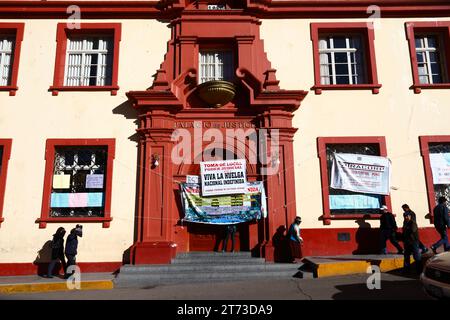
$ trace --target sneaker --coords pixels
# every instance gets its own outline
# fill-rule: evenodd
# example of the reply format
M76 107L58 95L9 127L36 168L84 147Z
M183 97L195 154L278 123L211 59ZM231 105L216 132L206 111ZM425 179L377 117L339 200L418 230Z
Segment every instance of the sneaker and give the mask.
M51 275L43 275L44 278L49 278L50 279L54 277Z
M422 249L421 253L424 254L426 254L429 250L429 249L425 247L426 248Z
M431 249L435 255L436 253L437 255L437 252L436 247L435 249L432 245Z
M403 255L404 251L403 250L399 250L397 253L397 254L402 255Z

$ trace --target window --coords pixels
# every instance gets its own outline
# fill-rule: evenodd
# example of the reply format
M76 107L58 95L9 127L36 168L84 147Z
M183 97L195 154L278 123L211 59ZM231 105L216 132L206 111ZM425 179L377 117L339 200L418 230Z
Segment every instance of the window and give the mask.
M113 39L110 37L95 37L89 38L79 37L75 37L68 40L67 58L64 82L64 86L104 86L112 84L113 45Z
M10 139L0 139L0 225L4 221L3 214L3 207L6 185L6 180L8 164L10 156L12 140Z
M444 53L442 50L442 38L438 35L419 35L415 37L416 52L419 80L421 84L443 83L444 72L443 63L444 62L441 57Z
M431 221L433 217L433 208L437 205L439 197L444 196L450 203L450 136L421 136L420 141L421 153L423 158L424 164L430 214Z
M109 223L111 221L110 214L110 207L112 172L112 160L114 156L114 139L101 140L91 139L83 140L47 140L46 159L47 163L45 180L43 206L40 223L53 222L76 221L84 222L89 221Z
M364 67L362 41L360 36L328 36L319 38L320 71L321 81L321 85L340 84L361 84L366 83Z
M24 24L8 23L0 23L0 91L9 91L9 96L14 96L18 90L17 83L19 60L20 56L21 44L23 38Z
M348 153L381 156L386 156L386 149L384 137L344 137L340 138L334 137L322 137L318 139L318 148L321 167L323 206L324 213L322 218L325 224L329 224L332 219L355 219L363 217L368 218L378 219L381 205L386 205L390 208L390 196L359 193L338 189L334 189L330 187L333 156L333 153Z
M216 80L223 80L228 81L232 80L233 76L232 55L232 51L201 51L199 58L200 64L199 68L200 72L200 83Z
M374 36L373 29L366 23L311 23L311 39L313 43L314 62L315 84L312 88L316 94L321 94L323 90L371 89L374 94L378 93L381 86L378 82L376 68L374 45Z
M415 93L420 93L422 89L433 88L450 88L448 54L450 47L449 35L450 29L450 22L440 22L414 22L406 23L406 29L410 52L413 77L413 83L412 88Z
M121 25L116 23L108 24L81 24L81 28L72 30L67 28L66 23L58 24L57 39L57 49L55 66L54 83L50 88L53 95L58 95L59 91L81 91L85 90L96 91L110 91L112 95L116 95L118 88L118 65L119 45L121 34Z

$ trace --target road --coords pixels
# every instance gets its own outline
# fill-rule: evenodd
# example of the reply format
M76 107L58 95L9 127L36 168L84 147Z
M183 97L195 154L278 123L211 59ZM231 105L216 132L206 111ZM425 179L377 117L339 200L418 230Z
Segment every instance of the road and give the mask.
M381 289L369 290L366 283L369 275L364 274L314 279L287 279L277 280L271 279L261 280L187 284L165 285L135 289L126 289L116 288L112 290L92 291L73 291L0 295L1 300L19 300L23 299L32 300L52 299L69 300L201 300L328 300L365 300L430 299L423 291L419 280L398 275L383 273L381 277Z

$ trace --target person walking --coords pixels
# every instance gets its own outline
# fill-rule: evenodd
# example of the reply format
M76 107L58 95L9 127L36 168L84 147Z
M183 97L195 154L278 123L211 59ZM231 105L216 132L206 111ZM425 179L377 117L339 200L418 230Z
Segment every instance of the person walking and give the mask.
M405 248L404 251L404 272L409 274L410 270L410 257L412 253L416 264L416 270L419 275L422 271L421 260L421 254L419 248L419 237L418 228L416 222L414 221L410 212L406 212L404 215L403 234L403 239Z
M300 226L301 222L301 217L297 216L294 220L294 222L290 225L287 236L288 236L289 241L290 253L291 257L290 258L291 262L295 263L297 258L301 258L301 252L300 247L303 243L303 239L301 236Z
M399 254L403 254L403 249L399 244L396 238L396 232L398 228L396 223L395 218L391 212L389 212L387 206L383 205L380 209L382 213L380 217L380 238L381 254L387 254L386 243L389 238L391 243L395 246Z
M59 227L53 236L52 242L51 245L52 250L51 255L51 261L48 267L47 276L45 277L49 278L53 278L52 274L55 266L58 261L58 259L61 263L63 268L64 274L66 271L66 264L64 256L64 236L66 232L66 231L63 227Z
M404 204L403 203L402 208L404 212L403 215L405 218L405 215L410 214L412 218L412 219L417 225L416 215L410 208L408 204ZM419 240L419 249L420 249L422 254L425 254L427 251L428 253L428 248Z
M450 227L449 215L449 211L446 205L446 198L441 196L438 200L438 205L434 208L433 212L434 216L434 223L436 231L438 232L441 238L435 243L431 247L432 251L436 254L438 248L442 245L444 245L444 251L450 250L450 245L448 241L447 228Z
M82 237L82 225L76 225L76 228L73 228L67 238L65 250L65 254L67 258L67 269L65 277L66 278L68 278L71 274L68 274L67 272L70 266L75 265L76 265L76 259L78 244L78 237ZM74 272L71 273L73 274Z
M235 233L237 232L237 228L235 224L231 224L226 226L226 233L222 249L222 252L226 252L227 248L228 239L231 238L231 252L234 252L235 238Z

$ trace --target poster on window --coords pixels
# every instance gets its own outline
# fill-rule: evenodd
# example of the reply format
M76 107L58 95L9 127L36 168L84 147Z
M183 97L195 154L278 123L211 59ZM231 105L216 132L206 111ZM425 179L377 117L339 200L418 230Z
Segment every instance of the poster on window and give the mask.
M246 163L245 159L238 159L234 160L208 161L200 163L201 177L201 192L202 196L212 196L232 194L242 194L246 192L247 185L246 174Z
M331 174L331 182L330 187L336 189L341 189L356 192L374 194L389 195L390 187L390 175L391 167L390 160L385 157L356 154L334 153Z
M228 195L223 195L208 197L203 197L200 193L200 185L192 183L181 183L180 187L183 210L185 215L182 221L209 224L233 224L261 219L261 217L267 217L267 209L265 192L263 183L259 181L256 182L248 182L246 185L246 190L244 194Z
M433 180L433 184L450 184L450 153L433 153L429 154L430 158L430 164L432 172Z

